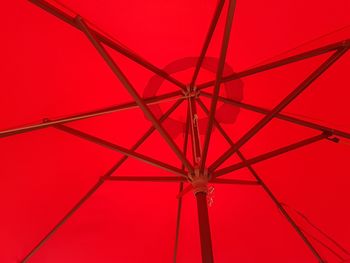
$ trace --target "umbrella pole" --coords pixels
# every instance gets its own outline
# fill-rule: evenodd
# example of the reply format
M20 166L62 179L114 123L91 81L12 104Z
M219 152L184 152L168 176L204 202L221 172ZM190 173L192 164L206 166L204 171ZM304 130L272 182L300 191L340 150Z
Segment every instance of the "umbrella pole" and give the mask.
M207 193L205 192L197 192L195 195L197 203L198 217L200 236L201 247L202 261L204 263L214 263L213 254L211 237L210 228L209 217L208 213L207 200Z
M189 178L192 185L197 204L198 220L201 247L202 263L214 263L209 219L207 203L207 194L208 188L207 184L209 179L206 168L203 173L200 170L200 164L202 160L202 151L200 143L201 142L200 137L198 123L198 118L196 106L197 102L197 92L195 87L188 86L188 94L194 93L196 96L189 96L188 101L188 105L189 121L191 133L192 145L192 149L194 168L194 174L189 174Z

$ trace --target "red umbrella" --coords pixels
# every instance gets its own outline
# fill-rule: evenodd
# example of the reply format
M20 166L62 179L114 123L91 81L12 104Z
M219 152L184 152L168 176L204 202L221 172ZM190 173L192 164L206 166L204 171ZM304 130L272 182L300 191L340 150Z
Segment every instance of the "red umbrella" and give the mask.
M1 17L5 30L1 48L3 61L0 134L2 187L1 192L1 262L170 262L314 262L346 262L350 259L349 194L349 149L350 129L348 104L350 80L347 73L350 65L350 2L343 0L330 4L317 1L161 1L147 2L101 1L49 0L32 0L29 2L7 1Z

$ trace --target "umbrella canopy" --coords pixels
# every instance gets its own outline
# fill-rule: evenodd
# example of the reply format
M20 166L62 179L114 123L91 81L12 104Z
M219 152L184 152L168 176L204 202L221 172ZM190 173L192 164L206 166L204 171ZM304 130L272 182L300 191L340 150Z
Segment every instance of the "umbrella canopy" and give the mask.
M289 262L346 262L350 259L349 166L350 158L349 79L350 57L350 1L338 0L332 3L319 1L233 1L183 1L120 1L32 0L28 1L4 1L0 18L3 25L0 118L1 177L0 206L1 262Z

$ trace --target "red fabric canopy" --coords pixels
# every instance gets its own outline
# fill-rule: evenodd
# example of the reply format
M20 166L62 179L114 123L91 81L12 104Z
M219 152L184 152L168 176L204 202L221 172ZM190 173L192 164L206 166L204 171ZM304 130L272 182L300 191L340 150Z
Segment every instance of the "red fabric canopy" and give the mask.
M0 112L1 183L0 198L0 262L212 262L202 257L196 199L192 193L191 182L196 171L209 173L208 209L214 262L347 262L350 258L349 168L350 156L349 79L350 57L350 2L346 0L332 1L226 1L119 1L34 0L28 1L4 1L0 18L3 25ZM202 63L198 63L206 39L210 42ZM191 82L197 65L199 70L195 83ZM126 89L128 85L136 91L136 95ZM115 169L126 154L127 160ZM230 30L230 13L234 17ZM199 153L201 159L192 158Z

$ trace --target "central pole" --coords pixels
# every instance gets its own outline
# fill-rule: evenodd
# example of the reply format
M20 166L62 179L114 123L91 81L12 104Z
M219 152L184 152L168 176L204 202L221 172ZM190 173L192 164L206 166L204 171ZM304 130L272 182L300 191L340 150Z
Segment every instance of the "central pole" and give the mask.
M205 192L197 192L195 195L197 203L198 217L199 228L200 234L201 249L202 259L202 263L214 263L213 254L211 237L210 228L209 217L208 213L207 200L207 193Z
M190 116L190 123L192 143L192 148L194 169L194 173L189 175L193 189L197 204L198 217L198 221L200 236L202 263L214 263L209 219L207 203L208 181L209 179L206 168L201 172L199 167L201 162L202 157L202 153L200 135L198 123L197 105L197 101L199 94L195 86L187 86L188 100L188 108Z
M214 263L212 244L210 226L208 210L207 202L208 184L208 177L207 173L201 174L199 170L199 167L195 167L195 174L191 177L192 181L193 190L197 203L198 221L200 236L201 251L202 259L202 263Z

